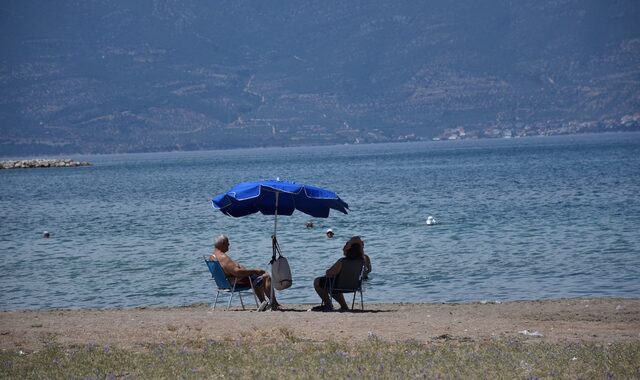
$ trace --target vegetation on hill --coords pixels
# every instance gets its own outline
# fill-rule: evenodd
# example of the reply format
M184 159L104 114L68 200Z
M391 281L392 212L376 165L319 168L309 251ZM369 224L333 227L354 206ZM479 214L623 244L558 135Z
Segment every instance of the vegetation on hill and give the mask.
M211 2L199 0L172 2L162 0L55 2L36 0L24 2L6 2L0 6L0 38L3 52L0 62L0 155L208 149L250 146L352 143L459 137L501 137L603 130L640 129L640 5L634 0L587 2L576 0L503 0L490 3L464 0L453 3L438 0L398 2L359 0L346 2L334 0L313 4L285 0L272 5L256 0Z

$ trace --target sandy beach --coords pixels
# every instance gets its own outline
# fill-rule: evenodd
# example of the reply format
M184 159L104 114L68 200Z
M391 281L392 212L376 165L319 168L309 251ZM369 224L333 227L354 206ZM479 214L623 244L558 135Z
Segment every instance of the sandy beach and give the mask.
M208 304L173 308L145 308L102 310L73 310L13 311L0 313L0 347L5 350L36 351L51 343L67 346L91 344L137 350L159 343L171 343L184 344L237 339L267 339L276 341L294 336L298 339L317 341L332 339L343 341L359 341L374 335L381 339L392 341L414 340L419 342L478 341L499 338L516 338L533 341L562 342L589 342L614 343L640 340L640 299L599 298L595 299L569 299L496 303L436 304L365 304L365 311L327 313L307 311L312 305L286 305L284 311L259 312L239 309L224 311L220 304L214 312Z

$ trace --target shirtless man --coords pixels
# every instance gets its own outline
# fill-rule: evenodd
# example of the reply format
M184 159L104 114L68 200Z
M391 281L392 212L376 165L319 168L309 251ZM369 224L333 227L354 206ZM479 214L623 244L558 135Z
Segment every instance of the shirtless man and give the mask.
M265 297L270 298L271 292L271 279L269 275L265 270L256 268L254 269L247 268L233 261L227 253L229 249L229 238L225 235L220 235L215 239L214 246L214 250L209 259L213 261L218 261L226 275L228 276L230 281L237 278L237 284L249 284L249 277L253 284L256 295L261 303L259 307L259 311L264 311L269 304ZM275 292L271 304L273 310L279 306L276 300Z

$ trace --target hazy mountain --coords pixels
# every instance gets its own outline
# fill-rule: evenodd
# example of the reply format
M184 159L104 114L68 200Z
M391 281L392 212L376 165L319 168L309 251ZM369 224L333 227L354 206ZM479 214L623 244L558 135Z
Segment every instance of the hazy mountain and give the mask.
M0 4L0 155L82 152L116 152L389 140L409 134L430 139L448 128L463 127L468 133L493 128L538 128L635 120L636 126L640 117L640 5L637 0L570 0L344 1L327 0L313 4L298 1L100 0L65 1L11 0Z

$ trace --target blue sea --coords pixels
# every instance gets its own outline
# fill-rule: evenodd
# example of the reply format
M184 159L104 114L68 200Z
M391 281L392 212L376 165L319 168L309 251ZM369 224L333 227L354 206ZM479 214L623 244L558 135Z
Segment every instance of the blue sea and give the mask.
M289 258L294 278L294 286L277 294L282 303L318 303L311 281L340 257L343 244L351 235L361 235L374 270L365 287L365 302L486 302L573 297L640 297L640 133L625 133L494 140L475 140L194 152L77 156L71 158L90 161L91 167L0 171L0 309L102 308L187 305L213 302L215 287L202 257L211 253L214 236L224 232L231 237L230 255L247 266L266 268L271 255L270 237L274 231L274 217L259 214L240 218L226 216L211 207L210 198L243 181L277 178L324 187L337 192L351 207L348 216L334 211L327 219L312 218L300 212L278 218L277 234L283 254ZM425 222L431 214L439 224L428 227ZM325 229L332 228L336 234L332 240L325 237ZM305 229L305 222L312 220L315 228ZM49 240L42 237L45 230L51 233Z

